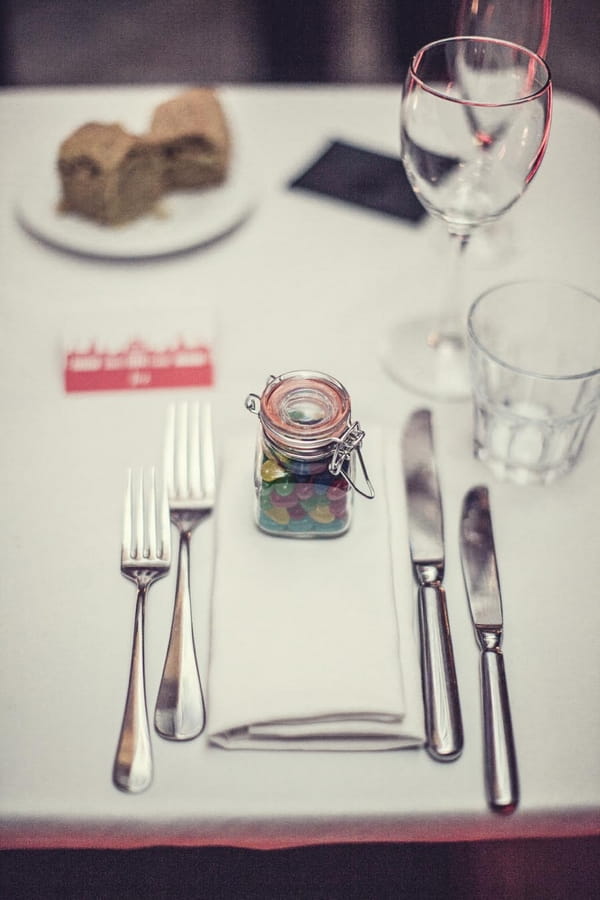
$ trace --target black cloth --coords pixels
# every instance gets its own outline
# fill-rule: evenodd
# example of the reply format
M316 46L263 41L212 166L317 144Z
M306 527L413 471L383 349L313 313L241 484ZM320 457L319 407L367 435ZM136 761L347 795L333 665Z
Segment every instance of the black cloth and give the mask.
M339 140L333 140L319 157L301 174L290 183L290 188L307 190L413 222L418 222L426 212L416 198L406 176L403 165L399 158L377 152Z

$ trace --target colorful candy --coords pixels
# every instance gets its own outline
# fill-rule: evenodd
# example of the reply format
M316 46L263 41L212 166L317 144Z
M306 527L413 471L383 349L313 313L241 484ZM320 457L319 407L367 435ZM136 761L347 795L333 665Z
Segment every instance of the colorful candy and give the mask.
M296 536L334 536L342 533L348 528L351 497L350 486L341 474L333 476L326 467L320 467L321 471L310 473L294 471L293 465L286 469L281 463L263 454L260 466L260 478L258 489L259 524L264 530L276 534L290 533Z

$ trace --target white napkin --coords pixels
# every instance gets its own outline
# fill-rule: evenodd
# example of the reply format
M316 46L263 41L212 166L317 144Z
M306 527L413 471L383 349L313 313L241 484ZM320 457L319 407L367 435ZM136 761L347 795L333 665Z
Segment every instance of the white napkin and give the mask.
M253 523L253 447L238 441L226 448L218 504L217 550L211 636L208 733L211 743L230 749L376 750L420 746L424 741L419 662L415 633L415 610L408 559L408 543L394 541L394 554L405 561L395 604L392 575L390 515L405 516L404 496L394 472L399 468L398 437L369 428L362 449L377 495L372 501L355 495L351 529L342 537L327 539L295 539L265 535Z

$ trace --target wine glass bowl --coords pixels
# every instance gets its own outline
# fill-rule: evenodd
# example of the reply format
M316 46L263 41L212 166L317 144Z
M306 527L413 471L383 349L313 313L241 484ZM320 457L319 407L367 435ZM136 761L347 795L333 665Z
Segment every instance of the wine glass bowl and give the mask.
M547 145L550 124L551 88L546 63L524 48L504 41L470 38L455 38L432 44L420 51L413 60L402 102L401 127L401 155L409 181L417 196L429 213L443 219L451 230L464 231L497 219L519 199L539 167Z
M428 214L445 222L454 248L454 266L448 278L448 296L440 319L398 325L389 333L383 361L388 374L408 387L437 399L466 398L469 392L464 335L466 328L459 315L461 265L472 233L477 227L495 221L517 202L539 169L548 141L551 117L552 89L550 74L545 61L532 51L510 42L484 37L453 37L428 44L415 55L406 78L401 105L400 152L409 182Z

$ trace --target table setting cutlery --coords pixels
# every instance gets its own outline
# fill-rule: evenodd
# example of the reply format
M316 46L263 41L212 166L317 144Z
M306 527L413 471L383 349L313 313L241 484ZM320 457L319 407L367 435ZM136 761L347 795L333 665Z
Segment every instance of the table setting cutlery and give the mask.
M418 650L413 631L414 606L399 591L396 526L403 491L396 430L369 428L375 482L383 486L388 499L362 511L354 528L342 539L331 541L291 541L260 533L252 516L252 449L242 455L239 441L228 450L217 543L218 551L211 642L211 717L208 741L225 749L395 749L424 746L435 761L456 760L463 747L462 722L443 580L444 559L443 512L435 465L430 410L417 410L409 419L402 436L406 506L413 570L419 586L418 610L422 672L419 678ZM174 741L190 740L204 732L207 709L195 649L190 582L190 542L193 529L213 512L216 486L210 407L191 402L169 406L165 435L161 515L168 513L179 534L178 567L171 627L153 722L158 734ZM143 593L138 600L131 681L114 773L115 785L132 793L144 790L153 778L143 676ZM157 501L152 493L144 504L143 481L134 492L130 479L126 501L123 546L123 572L142 578L141 588L167 573L170 561L165 520L161 518L159 542L154 522ZM248 505L248 517L242 515L244 495Z
M3 847L127 847L176 843L267 847L338 841L473 841L595 833L600 805L597 759L600 718L590 698L598 693L599 604L585 590L575 605L567 603L577 560L596 558L598 418L590 425L577 464L548 484L503 481L473 454L473 408L425 403L386 378L375 357L387 323L435 312L445 227L424 217L417 225L288 187L291 177L334 136L393 153L400 101L397 87L339 91L319 85L283 91L265 87L229 91L244 128L265 131L256 160L265 168L269 204L231 239L170 260L128 260L127 265L59 253L25 235L12 214L10 195L39 159L30 138L49 149L98 105L121 121L130 108L150 107L167 88L142 86L124 91L5 92L0 104L12 138L4 148L5 205L3 319L4 448L2 593L5 597L2 645L5 776L0 801ZM154 778L144 793L124 792L113 784L113 765L124 712L134 630L135 588L117 569L127 466L154 464L159 481L167 404L210 397L218 433L218 494L213 514L196 530L190 550L194 636L208 720L204 732L192 741L165 740L154 730L154 712L170 631L176 589L176 529L171 522L172 567L151 589L145 608L145 682ZM312 561L313 544L257 535L253 473L256 421L243 410L244 398L266 373L300 365L323 367L347 383L366 435L365 457L377 496L371 502L355 498L351 530ZM531 195L507 215L514 257L478 257L465 285L464 308L503 278L559 279L597 294L600 261L594 244L600 213L589 189L600 123L589 103L557 92L549 152ZM414 407L430 405L444 517L446 590L466 746L456 762L443 765L425 750L417 591L410 560L399 432ZM515 814L492 811L486 797L479 658L458 555L462 499L471 486L488 483L504 614L503 647L520 786ZM329 754L304 737L304 751L290 750L292 725L269 746L264 727L247 739L260 752L234 752L243 740L235 725L297 715L299 698L308 717L330 709L392 713L396 722L372 720L368 750L355 753L357 734L331 737ZM487 421L490 449L520 451L519 467L557 443L537 441L548 420L520 420L506 429L488 379L477 379L482 411L495 409ZM212 351L213 381L167 382L163 352L178 353L182 361L198 346ZM380 472L376 423L389 426L398 492ZM415 741L403 752L373 750L375 727ZM525 303L502 317L498 326L524 329ZM333 672L338 671L343 709L328 691ZM595 343L571 305L582 346ZM391 562L398 612L396 625L388 586ZM394 506L395 530L386 531L384 507ZM529 370L547 376L527 350ZM142 340L149 366L135 358ZM537 685L552 703L535 702ZM160 229L180 233L177 218ZM226 733L227 751L212 737ZM564 376L553 383L564 394Z
M126 702L113 770L113 780L117 788L130 793L143 792L152 782L152 755L146 705L144 658L144 628L145 602L150 586L169 572L171 557L171 546L166 494L157 490L155 469L148 471L129 472L124 507L121 559L121 573L136 584L137 591L131 663Z
M443 582L445 560L442 500L435 462L430 410L420 409L412 413L405 426L402 438L402 456L406 491L410 552L414 575L417 584L421 646L421 659L428 754L438 761L452 761L460 755L463 745L462 720L452 641Z
M190 578L190 545L192 534L196 527L212 513L215 501L216 483L211 417L211 411L208 405L201 408L197 401L169 407L165 442L164 467L171 521L177 528L179 535L179 545L176 589L171 630L154 716L155 728L161 736L174 740L189 740L201 734L206 722L204 695L197 660L193 629Z
M417 647L413 632L414 606L399 594L392 558L393 526L399 504L394 502L394 517L385 498L362 516L343 541L286 541L261 532L253 521L254 447L232 440L227 456L218 528L215 591L212 606L209 743L225 748L365 750L419 747L424 743L423 713ZM155 708L154 725L158 734L174 741L190 740L204 732L206 708L194 641L190 580L190 542L193 529L212 513L215 502L215 469L210 407L191 402L169 406L165 436L163 478L165 497L171 520L179 532L177 579L170 634ZM375 479L401 501L402 489L397 460L398 434L375 426L369 440ZM152 760L146 717L137 711L140 774L135 779L115 776L116 785L131 792L141 791L150 784ZM134 695L140 700L139 665Z
M492 811L511 814L519 803L519 787L516 756L502 646L503 632L502 600L498 575L488 489L483 485L468 490L463 503L460 533L460 547L465 586L478 645L481 651L480 666L484 740L485 780L487 798Z

